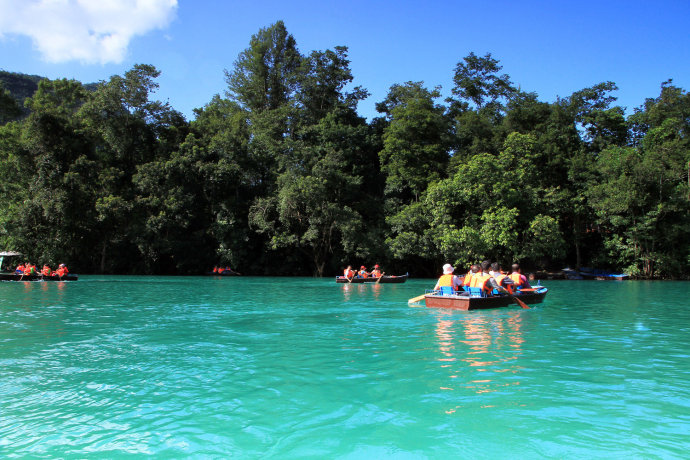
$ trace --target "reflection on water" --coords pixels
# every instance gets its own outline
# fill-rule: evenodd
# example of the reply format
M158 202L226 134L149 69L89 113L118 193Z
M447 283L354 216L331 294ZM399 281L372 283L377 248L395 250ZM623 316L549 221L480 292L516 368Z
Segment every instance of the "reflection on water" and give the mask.
M471 312L460 315L456 312L448 311L438 311L435 334L438 342L439 356L438 360L453 382L457 382L453 386L441 387L442 390L453 390L461 386L477 394L494 392L507 385L520 385L520 380L511 379L508 383L503 376L498 380L493 378L494 373L508 373L519 374L521 368L517 363L522 351L524 341L521 324L522 318L520 311L509 312L499 315Z

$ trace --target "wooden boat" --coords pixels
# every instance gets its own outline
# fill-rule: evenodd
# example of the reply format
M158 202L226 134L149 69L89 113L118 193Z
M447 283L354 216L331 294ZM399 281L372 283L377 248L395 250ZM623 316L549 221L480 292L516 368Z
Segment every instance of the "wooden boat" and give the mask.
M78 281L78 275L69 273L61 277L57 276L46 276L39 274L28 275L24 275L13 273L0 273L0 281Z
M615 273L611 273L604 270L598 269L594 269L582 267L578 272L582 279L589 280L624 280L629 278L628 274Z
M221 270L223 271L211 272L207 272L206 275L215 276L241 276L241 273L237 272L233 270Z
M495 308L508 306L512 304L517 304L510 295L501 294L487 297L471 296L467 293L448 295L443 295L439 291L435 291L424 296L425 303L427 307L436 308L446 308L462 310L469 310ZM548 291L547 287L538 287L528 290L519 291L513 296L528 304L536 304L542 302Z
M379 278L374 277L366 278L359 278L355 277L350 280L343 276L336 276L336 283L351 283L356 284L367 283L367 284L380 282L378 284L404 283L410 275L406 274L404 275L385 275Z

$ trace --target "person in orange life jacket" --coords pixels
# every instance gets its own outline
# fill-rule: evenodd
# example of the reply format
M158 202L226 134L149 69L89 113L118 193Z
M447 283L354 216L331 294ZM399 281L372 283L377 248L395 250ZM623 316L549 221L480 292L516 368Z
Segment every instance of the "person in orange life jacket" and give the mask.
M45 263L41 271L41 274L45 276L50 276L52 271L48 265L46 264Z
M494 262L491 266L491 270L490 273L496 281L498 285L507 289L510 293L514 292L513 289L513 282L508 275L504 274L501 266L498 262Z
M469 287L479 287L489 296L494 289L500 290L504 289L499 286L496 281L489 272L490 266L491 265L489 261L485 261L481 263L481 272L473 276L472 283Z
M66 275L69 271L66 266L65 264L60 264L59 268L54 272L58 275L56 276L62 277Z
M30 263L26 263L25 266L24 271L24 275L31 275L36 274L36 266Z
M478 273L480 269L478 265L474 264L472 264L469 271L468 272L465 276L463 280L462 285L467 287L471 286L473 276Z
M456 291L460 289L461 284L458 279L453 273L454 269L451 264L446 264L442 267L443 275L439 279L436 284L434 288L435 291L440 289L442 287L452 287L453 291Z
M361 266L359 272L360 273L356 276L359 278L367 278L369 277L369 273L366 271L366 267L365 266Z
M17 266L15 272L17 274L24 274L25 266L26 265L19 263L21 264Z
M512 265L512 272L509 276L513 282L516 288L532 288L528 281L526 276L522 274L520 269L519 264L516 263Z
M376 264L370 274L371 276L372 277L377 278L381 277L381 272L380 268L378 264Z
M351 265L348 265L346 269L344 271L344 276L349 279L351 279L355 276L356 272L354 269L353 271Z

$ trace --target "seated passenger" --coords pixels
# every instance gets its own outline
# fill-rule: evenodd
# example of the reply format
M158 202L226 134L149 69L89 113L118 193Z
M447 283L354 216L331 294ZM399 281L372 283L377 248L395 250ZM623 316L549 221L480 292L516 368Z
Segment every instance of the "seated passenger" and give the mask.
M512 272L509 276L515 285L515 289L532 288L528 281L526 275L521 274L520 265L516 263L512 265Z
M460 283L457 277L453 274L454 270L451 264L446 264L442 267L443 271L443 275L439 279L436 284L434 288L435 291L439 290L443 287L451 287L454 292L460 289Z
M377 278L381 277L381 273L382 273L378 264L376 264L370 274L371 276L372 277Z
M359 278L367 278L369 277L369 273L366 271L366 267L365 266L361 266L359 272L360 273L356 276Z
M351 265L348 265L346 269L344 271L344 277L348 279L352 279L355 276L356 272L354 269L353 271Z

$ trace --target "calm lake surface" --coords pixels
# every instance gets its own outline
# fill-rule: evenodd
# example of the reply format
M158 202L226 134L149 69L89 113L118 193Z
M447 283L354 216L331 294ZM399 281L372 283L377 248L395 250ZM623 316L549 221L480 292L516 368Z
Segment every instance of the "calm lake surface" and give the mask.
M0 457L69 458L177 457L234 458L687 458L690 439L690 282L651 282L543 281L550 291L544 303L525 310L515 306L487 311L459 312L408 306L407 300L434 286L435 280L412 280L400 285L342 285L330 279L227 277L114 277L83 276L75 283L0 282Z

